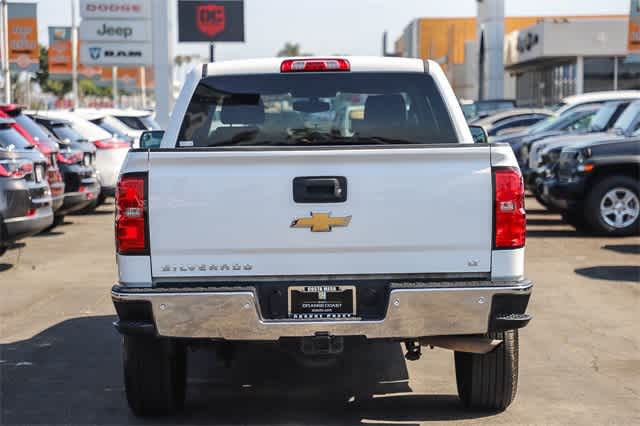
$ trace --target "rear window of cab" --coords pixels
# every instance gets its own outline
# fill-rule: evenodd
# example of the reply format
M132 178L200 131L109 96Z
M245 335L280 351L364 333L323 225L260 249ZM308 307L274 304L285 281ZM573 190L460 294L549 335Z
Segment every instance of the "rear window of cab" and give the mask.
M442 144L459 142L448 110L433 78L426 73L374 73L324 72L317 73L211 76L200 81L190 102L181 127L176 147L269 146L322 146L400 144Z

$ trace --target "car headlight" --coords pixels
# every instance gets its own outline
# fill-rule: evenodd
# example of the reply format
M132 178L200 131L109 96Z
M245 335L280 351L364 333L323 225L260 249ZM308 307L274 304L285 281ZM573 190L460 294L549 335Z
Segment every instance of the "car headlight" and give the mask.
M89 166L91 165L91 155L87 153L85 153L83 157L83 164L88 167Z

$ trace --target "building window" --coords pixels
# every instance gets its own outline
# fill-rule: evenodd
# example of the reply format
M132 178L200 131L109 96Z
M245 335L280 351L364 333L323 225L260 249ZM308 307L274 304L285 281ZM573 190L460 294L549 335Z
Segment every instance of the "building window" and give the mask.
M612 90L614 89L614 58L608 57L610 58L584 58L584 93L590 92Z
M640 90L640 63L625 63L625 58L618 58L618 90Z

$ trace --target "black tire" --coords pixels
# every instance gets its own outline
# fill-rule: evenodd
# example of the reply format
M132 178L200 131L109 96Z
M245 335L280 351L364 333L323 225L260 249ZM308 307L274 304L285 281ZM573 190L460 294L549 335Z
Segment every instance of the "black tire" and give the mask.
M53 222L49 227L44 230L44 232L47 232L52 230L57 227L62 225L63 224L65 219L65 215L55 215L54 218Z
M576 209L567 210L562 212L562 220L566 223L575 228L577 231L582 232L586 231L588 228L584 215L583 211Z
M543 206L544 207L548 209L550 208L550 206L548 202L542 198L540 194L539 194L536 190L533 194L537 202Z
M102 193L100 193L97 198L97 206L103 205L105 203L107 196Z
M186 390L186 349L184 345L168 339L161 339L142 337L124 336L123 341L123 361L126 396L130 408L135 415L141 417L151 417L171 414L182 409L184 405Z
M585 218L588 225L593 231L600 235L617 236L626 236L640 234L640 215L637 215L634 221L628 225L623 227L619 227L613 226L605 221L600 209L603 198L611 191L617 188L621 188L634 194L636 198L635 203L640 199L640 182L627 176L610 176L603 179L596 183L587 195L585 206Z
M8 249L7 246L5 239L5 231L4 222L2 216L0 216L0 256L4 255Z
M515 398L517 390L519 349L518 330L511 330L503 332L490 332L487 337L503 340L503 343L491 352L485 355L455 352L455 358L456 378L459 397L465 407L473 409L505 410Z

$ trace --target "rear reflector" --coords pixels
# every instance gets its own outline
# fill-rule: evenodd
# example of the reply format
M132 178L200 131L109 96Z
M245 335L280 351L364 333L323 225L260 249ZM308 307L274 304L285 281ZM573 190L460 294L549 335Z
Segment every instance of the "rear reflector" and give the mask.
M133 255L148 254L148 250L146 232L145 198L146 194L146 175L135 174L137 175L125 175L121 177L118 183L116 194L116 217L115 228L117 253L125 255Z
M323 72L327 71L332 72L341 72L350 71L350 63L344 59L290 59L282 62L281 67L281 72L285 73L298 72Z
M115 138L111 138L113 139L97 140L93 142L97 149L113 149L130 148L130 144L128 142Z
M495 225L494 248L499 249L511 249L520 248L525 245L526 225L526 215L524 205L524 186L522 176L519 169L515 168L498 168L493 171L494 175L495 195L494 216L495 214Z

